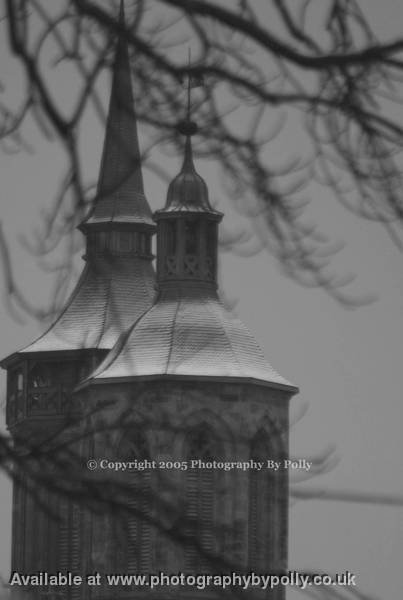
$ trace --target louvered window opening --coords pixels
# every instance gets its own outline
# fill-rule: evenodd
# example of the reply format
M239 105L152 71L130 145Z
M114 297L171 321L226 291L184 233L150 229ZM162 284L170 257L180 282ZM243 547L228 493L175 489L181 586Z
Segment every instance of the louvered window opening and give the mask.
M214 557L216 550L216 501L216 472L212 469L190 469L184 473L185 479L186 526L185 533L187 540L185 550L185 570L190 573L202 573L212 571L214 566ZM213 460L214 453L213 438L204 428L194 432L189 441L188 450L188 460L194 459Z
M268 470L264 469L260 471L250 469L249 476L249 507L248 530L248 558L249 568L258 572L269 571L273 551L274 529L277 525L275 510L275 487L272 476ZM264 434L259 434L252 443L251 450L251 459L258 461L266 460L268 456L273 456L272 450Z
M151 516L150 492L151 480L151 473L147 471L130 474L132 481L130 487L130 496L128 501L129 515L127 531L127 571L131 573L141 573L150 571L152 563L152 550L151 527L148 520Z
M27 496L24 482L23 481L15 483L14 492L13 521L13 545L12 568L13 571L17 571L26 572L25 552L26 544L27 501Z
M152 527L150 521L152 514L152 478L150 469L142 471L132 471L125 474L125 484L127 481L127 498L125 502L127 510L119 511L114 518L114 527L116 569L120 572L124 571L130 573L148 573L152 570L153 560L153 544ZM132 440L124 440L120 447L118 457L125 456L130 460L143 460L150 459L146 441L141 434L135 433Z
M30 494L31 484L26 484L26 478L15 486L15 503L13 519L13 534L16 541L13 548L12 565L13 570L28 573L33 573L43 571L49 571L49 565L55 566L53 560L53 555L50 551L55 531L56 522L52 515L52 509L49 490L36 486L34 495Z
M38 539L41 539L41 533L39 527L40 522L39 515L39 508L37 503L33 496L26 489L26 500L25 505L26 509L25 520L26 525L25 528L25 553L24 568L30 573L35 571L39 568L38 560L40 553L37 547L37 543Z
M81 508L76 504L71 502L69 499L61 497L59 500L59 512L58 535L57 545L58 549L58 569L64 573L69 570L76 573L80 573L81 569L81 538L80 533L82 522Z

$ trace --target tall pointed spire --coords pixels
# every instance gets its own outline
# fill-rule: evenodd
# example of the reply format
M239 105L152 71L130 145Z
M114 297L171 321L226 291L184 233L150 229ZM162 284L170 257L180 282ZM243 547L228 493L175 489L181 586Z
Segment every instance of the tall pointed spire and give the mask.
M124 4L121 0L119 19L120 32L117 43L113 68L112 85L103 150L101 166L96 197L93 208L83 225L107 222L120 223L135 223L153 225L151 210L145 197L141 167L141 155L139 145L137 129L137 123L132 86L128 44L124 33L125 27Z

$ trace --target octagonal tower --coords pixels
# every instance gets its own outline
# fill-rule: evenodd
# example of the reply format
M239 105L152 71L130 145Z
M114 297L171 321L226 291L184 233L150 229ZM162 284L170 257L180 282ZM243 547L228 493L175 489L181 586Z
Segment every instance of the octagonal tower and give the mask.
M191 135L197 131L189 122L185 128L185 153L182 169L169 186L165 208L153 214L157 225L157 294L153 306L133 323L101 364L82 386L79 394L90 412L106 403L109 407L91 419L94 433L110 428L108 439L100 433L93 449L95 460L108 456L110 460L126 461L149 466L143 471L138 468L113 476L125 492L130 511L123 522L119 511L102 517L94 529L93 546L94 570L117 572L123 568L131 572L153 573L163 571L167 573L283 572L287 564L288 477L283 465L288 455L288 402L297 389L271 367L249 330L224 307L217 292L217 234L222 215L211 207L206 183L196 171L193 161ZM174 590L183 597L194 598L194 589ZM279 589L270 597L284 599L284 590ZM278 470L269 466L268 460L281 464ZM208 595L218 596L223 591L210 589ZM146 596L146 589L135 593Z

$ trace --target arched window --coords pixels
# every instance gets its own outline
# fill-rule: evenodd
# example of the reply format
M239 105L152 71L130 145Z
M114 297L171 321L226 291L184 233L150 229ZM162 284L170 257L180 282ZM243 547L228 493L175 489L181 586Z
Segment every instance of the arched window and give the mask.
M141 470L134 469L125 472L122 480L123 488L123 510L119 509L114 517L114 531L115 543L114 547L116 566L120 572L134 573L139 572L151 572L153 563L152 542L152 527L149 521L152 511L151 469ZM120 444L118 453L119 459L130 461L143 461L150 460L147 441L143 434L139 431L134 431L130 436L126 436Z
M250 570L270 572L275 548L276 533L275 528L279 528L278 517L278 477L273 470L264 468L261 470L251 469L249 475L249 503L248 536L248 561ZM267 460L276 458L273 451L273 447L269 439L269 433L260 430L251 442L250 459L257 461L262 461L266 464Z
M216 553L216 520L217 472L212 468L201 468L197 467L188 469L185 473L185 532L188 539L185 550L185 569L190 572L204 572L212 569L213 563L210 557ZM217 458L215 450L214 436L208 426L204 425L192 431L187 440L187 454L189 466L191 460L199 460L204 464Z

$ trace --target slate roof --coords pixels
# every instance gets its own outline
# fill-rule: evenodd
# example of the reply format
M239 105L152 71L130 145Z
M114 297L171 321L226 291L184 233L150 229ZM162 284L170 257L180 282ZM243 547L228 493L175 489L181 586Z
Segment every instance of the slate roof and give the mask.
M31 352L72 350L85 348L110 349L122 333L151 306L155 293L155 277L151 262L138 258L117 258L109 257L87 265L65 309L55 323L39 339L19 352L24 353Z
M263 353L248 329L224 307L214 291L188 288L181 290L168 289L161 291L157 301L118 342L87 382L101 383L106 380L114 379L151 376L180 376L230 378L256 380L287 388L291 391L296 391L295 387L275 371L265 359Z

